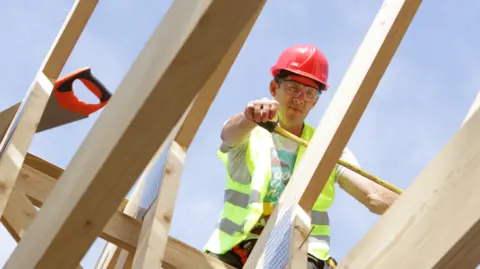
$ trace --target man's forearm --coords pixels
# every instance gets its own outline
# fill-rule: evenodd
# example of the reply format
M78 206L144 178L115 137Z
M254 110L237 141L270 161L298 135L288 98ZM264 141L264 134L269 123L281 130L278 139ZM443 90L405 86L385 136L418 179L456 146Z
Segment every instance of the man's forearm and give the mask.
M379 185L360 175L352 171L347 169L339 179L339 186L352 196L358 201L364 205L373 213L381 215L392 205L399 196L399 195L391 191L384 187Z
M245 118L242 113L238 113L229 118L225 124L222 130L221 134L221 138L225 144L231 146L235 146L240 144L245 141L248 137L251 130L252 130L256 127L255 123Z
M369 206L368 206L371 212L381 215L382 214L396 201L399 196L398 194L383 187L379 186L376 192L371 193L367 195L368 199Z

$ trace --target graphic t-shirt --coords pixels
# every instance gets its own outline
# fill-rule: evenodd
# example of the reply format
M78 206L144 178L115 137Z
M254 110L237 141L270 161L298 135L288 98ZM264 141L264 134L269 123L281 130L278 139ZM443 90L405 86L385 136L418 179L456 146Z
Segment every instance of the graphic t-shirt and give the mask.
M297 156L297 152L299 145L293 141L280 135L272 133L271 156L271 178L266 195L264 199L264 216L258 222L255 228L264 227L267 221L292 175ZM236 147L230 148L222 144L221 150L227 153L229 164L229 171L231 176L237 180L245 184L249 183L251 179L249 171L246 162L246 157L248 141ZM358 162L350 150L346 147L341 155L341 159L355 166L360 167ZM346 168L337 164L335 182L338 182L338 179Z
M266 196L264 200L264 215L270 215L278 201L292 175L297 156L298 144L277 134L272 135L273 144L271 147L271 155L272 161L271 165L272 169L271 179Z

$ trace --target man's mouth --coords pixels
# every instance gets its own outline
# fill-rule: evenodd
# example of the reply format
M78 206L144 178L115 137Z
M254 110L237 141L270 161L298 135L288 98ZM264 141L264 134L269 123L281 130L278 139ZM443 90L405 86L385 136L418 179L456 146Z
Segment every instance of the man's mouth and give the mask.
M302 110L293 106L289 105L291 106L288 107L297 112L302 112Z

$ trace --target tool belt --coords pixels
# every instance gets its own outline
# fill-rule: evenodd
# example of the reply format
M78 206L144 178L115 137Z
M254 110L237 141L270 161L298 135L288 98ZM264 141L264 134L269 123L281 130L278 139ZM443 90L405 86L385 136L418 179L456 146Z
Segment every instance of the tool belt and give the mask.
M232 250L234 253L238 255L241 260L242 264L245 264L250 254L254 247L257 240L258 239L249 239L251 240L246 240L233 247ZM338 264L336 260L334 258L330 257L325 261L317 259L309 254L309 258L315 261L315 262L318 266L322 266L323 264L323 269L335 269ZM250 232L255 234L260 235L260 234L262 230L261 228L256 228Z
M257 239L249 239L251 240L246 240L233 247L232 251L235 253L240 257L242 264L246 264L247 259L251 252L252 251ZM252 235L253 234L260 235L263 229L263 228L259 227L261 228L255 228L251 230Z

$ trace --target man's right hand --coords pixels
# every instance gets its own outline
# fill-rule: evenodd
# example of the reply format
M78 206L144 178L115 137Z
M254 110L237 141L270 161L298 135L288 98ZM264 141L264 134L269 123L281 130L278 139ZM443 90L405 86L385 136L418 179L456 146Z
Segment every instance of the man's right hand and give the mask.
M255 100L248 103L244 111L244 117L249 120L256 123L261 123L269 121L273 121L276 117L279 106L279 103L275 100L271 100L266 98L262 98L264 99Z
M264 98L263 99L252 101L247 104L243 113L239 113L229 118L224 125L222 130L221 137L225 145L233 147L242 143L247 140L250 132L256 127L258 123L263 123L269 121L275 121L279 105L277 101Z

